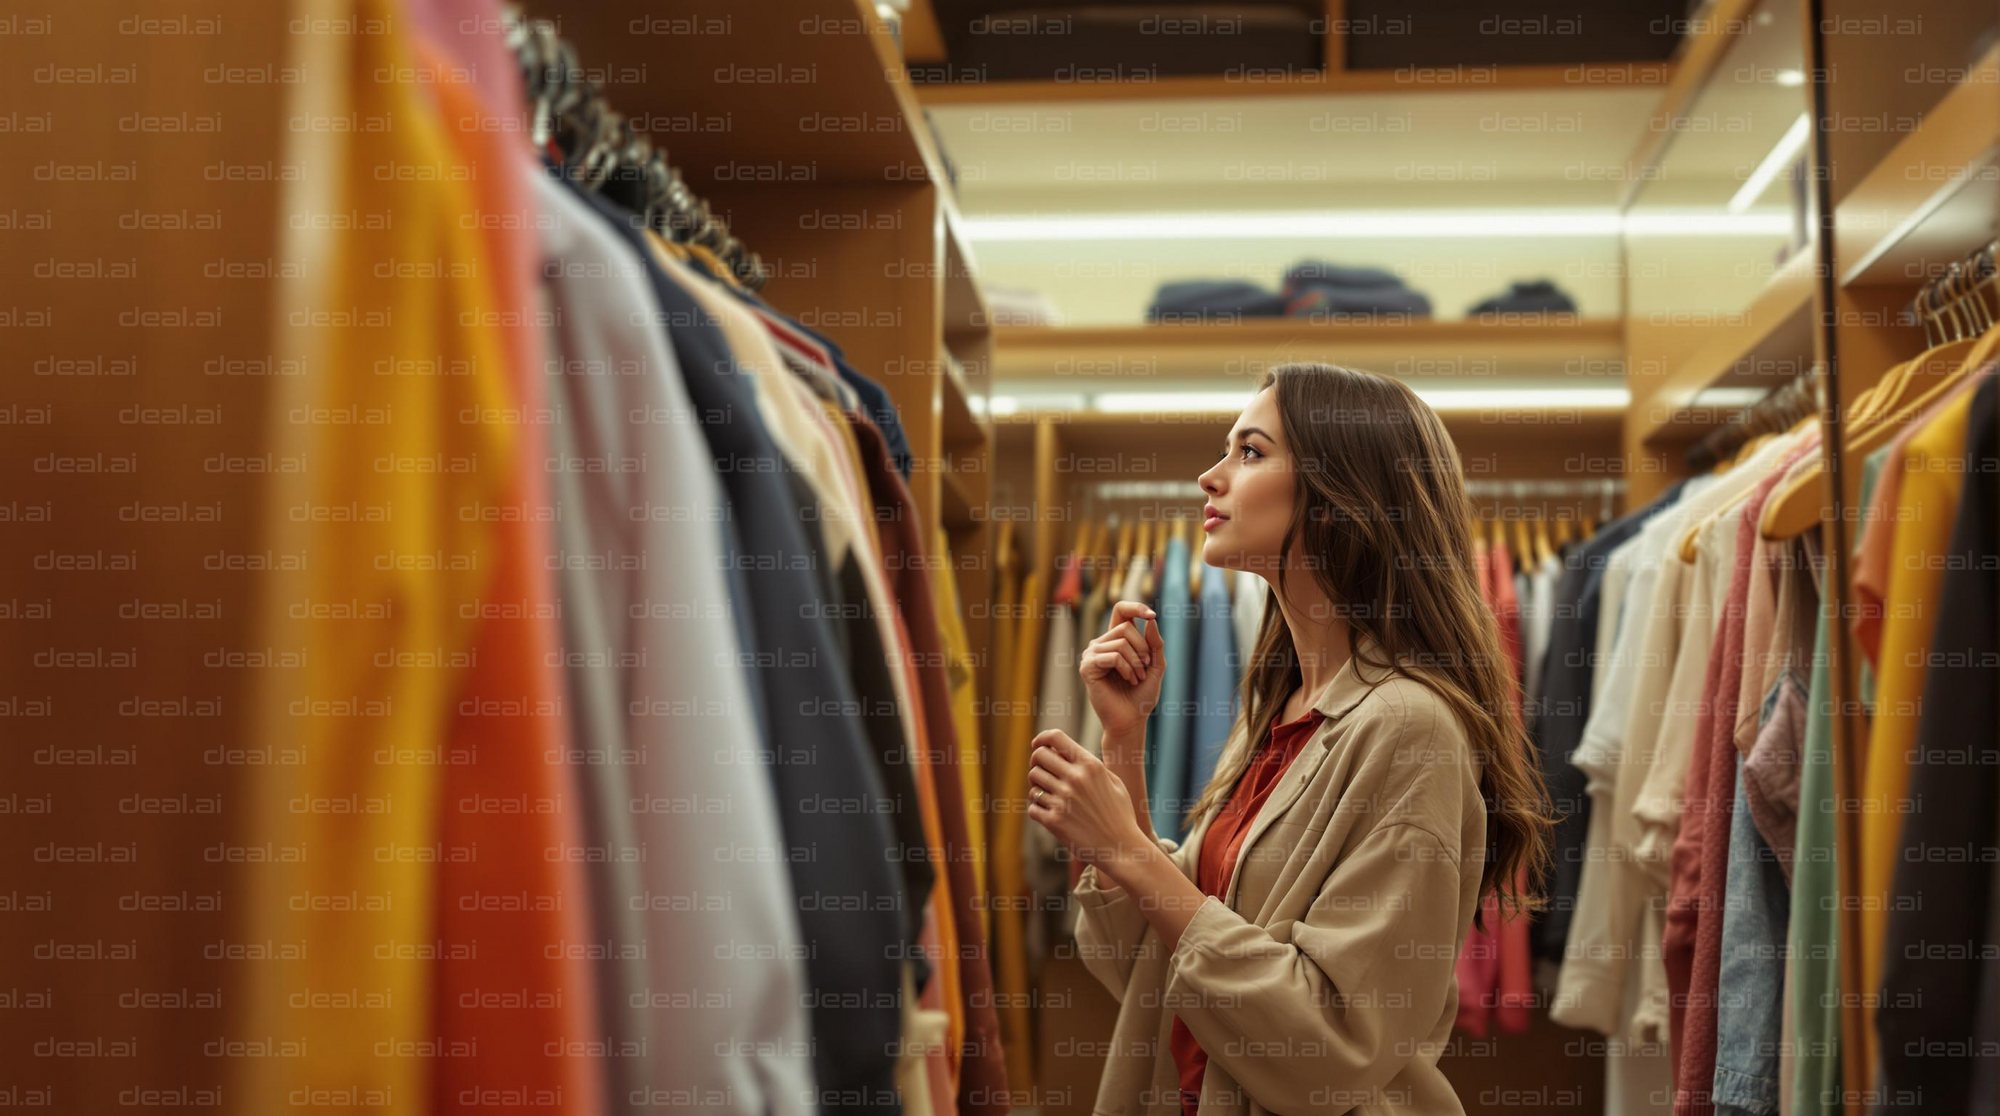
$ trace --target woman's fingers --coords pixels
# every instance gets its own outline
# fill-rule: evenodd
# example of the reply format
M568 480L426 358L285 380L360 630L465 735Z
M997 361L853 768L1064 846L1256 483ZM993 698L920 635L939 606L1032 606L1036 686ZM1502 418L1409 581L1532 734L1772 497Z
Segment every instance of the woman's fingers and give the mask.
M1140 669L1129 649L1120 650L1116 649L1106 650L1100 649L1087 656L1085 661L1097 671L1099 676L1115 672L1129 684L1136 686L1140 681Z
M1153 649L1150 645L1150 639L1139 634L1132 623L1128 622L1115 627L1107 634L1106 639L1129 648L1135 653L1142 667L1150 666ZM1157 625L1148 625L1148 635L1157 630Z
M1068 776L1073 766L1061 747L1063 742L1068 742L1068 736L1060 730L1050 729L1038 734L1031 742L1031 767L1046 767L1059 776Z
M1145 617L1150 621L1155 618L1154 610L1147 606L1143 602L1122 600L1115 603L1112 609L1108 629L1140 617Z
M1060 790L1062 780L1052 771L1044 766L1037 765L1030 768L1029 779L1032 788L1039 788L1048 793L1053 794ZM1031 799L1037 797L1031 793Z

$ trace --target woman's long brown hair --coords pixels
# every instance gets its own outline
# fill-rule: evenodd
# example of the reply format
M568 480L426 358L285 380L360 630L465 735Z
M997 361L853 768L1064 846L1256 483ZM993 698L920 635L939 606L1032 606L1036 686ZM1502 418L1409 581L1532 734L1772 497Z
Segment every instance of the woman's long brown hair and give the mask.
M1507 910L1537 910L1546 905L1539 886L1551 858L1547 831L1553 826L1546 789L1519 714L1519 686L1475 577L1472 537L1473 511L1455 448L1436 413L1399 380L1324 364L1294 363L1269 370L1259 390L1275 387L1282 428L1297 471L1297 501L1282 551L1289 556L1299 540L1304 561L1274 570L1278 583L1304 567L1352 630L1372 637L1384 661L1363 661L1358 638L1354 666L1368 679L1401 673L1431 688L1455 711L1481 764L1480 787L1487 811L1487 846L1480 896L1497 890ZM1186 815L1189 825L1224 802L1303 676L1291 633L1274 599L1269 601L1241 692L1242 712L1216 770Z

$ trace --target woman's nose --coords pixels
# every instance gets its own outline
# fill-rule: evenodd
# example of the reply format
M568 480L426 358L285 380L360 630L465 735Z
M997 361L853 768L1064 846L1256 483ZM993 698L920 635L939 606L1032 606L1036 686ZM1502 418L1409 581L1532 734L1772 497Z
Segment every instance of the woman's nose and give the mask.
M1204 492L1213 497L1220 494L1222 486L1218 474L1221 466L1217 465L1204 472L1198 479L1198 483Z

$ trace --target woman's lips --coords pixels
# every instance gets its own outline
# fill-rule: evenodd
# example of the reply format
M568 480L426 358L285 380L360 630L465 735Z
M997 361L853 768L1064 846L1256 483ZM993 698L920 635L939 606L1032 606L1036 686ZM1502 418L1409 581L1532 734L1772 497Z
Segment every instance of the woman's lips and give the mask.
M1204 517L1203 528L1204 532L1213 532L1229 519L1212 505L1206 505L1203 511Z

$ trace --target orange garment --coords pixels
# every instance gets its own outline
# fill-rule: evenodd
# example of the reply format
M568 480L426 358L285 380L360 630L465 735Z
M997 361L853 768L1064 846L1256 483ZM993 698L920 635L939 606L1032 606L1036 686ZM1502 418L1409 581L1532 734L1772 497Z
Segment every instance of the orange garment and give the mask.
M1887 444L1870 457L1880 459L1879 470L1864 516L1860 540L1855 550L1853 579L1856 599L1851 629L1870 668L1879 670L1884 611L1896 558L1895 541L1898 529L1905 449L1911 441L1945 406L1977 386L1982 377L1974 375L1949 387Z
M1326 716L1314 708L1299 719L1272 727L1268 743L1256 751L1249 765L1232 790L1229 799L1209 827L1199 853L1195 882L1203 893L1228 902L1230 882L1250 828L1283 775ZM1170 1047L1176 1062L1183 1114L1193 1116L1199 1102L1208 1056L1185 1023L1176 1016L1170 1035Z
M306 264L280 284L273 341L279 356L309 371L274 385L268 442L272 457L300 463L273 476L263 520L270 566L258 613L259 645L298 651L302 668L261 672L252 701L257 734L298 760L255 769L246 803L256 848L279 853L248 864L242 898L247 986L230 1030L300 1055L237 1058L225 1103L233 1113L429 1112L434 1102L435 1041L438 808L451 712L477 629L467 612L489 589L497 531L459 509L502 501L516 450L511 430L458 421L463 411L508 403L500 342L486 327L494 291L469 268L428 275L383 264L443 260L485 265L482 242L462 221L476 206L464 181L407 175L408 167L452 167L457 159L435 109L411 82L379 79L416 67L397 9L385 0L320 0L292 15L345 22L346 34L293 36L289 115L317 121L394 121L379 132L294 128L282 162L301 171L284 189L282 258ZM412 356L471 371L465 375L386 375ZM422 656L440 666L405 666L402 656Z
M417 39L450 139L472 177L485 258L477 262L480 278L490 285L510 395L506 410L469 418L512 428L516 447L500 503L452 509L494 524L491 599L530 606L504 618L484 617L449 729L452 750L476 760L444 766L438 841L445 850L476 849L476 858L444 857L439 864L436 937L448 948L438 963L437 1033L452 1052L436 1061L435 1112L485 1111L497 1103L588 1114L602 1110L603 1056L638 1056L638 1051L604 1052L593 1046L598 1011L593 969L577 946L591 939L583 831L560 664L553 578L553 506L545 467L549 398L542 370L539 312L532 280L539 264L531 207L516 135L497 126L467 85L449 79L451 64ZM618 849L600 854L622 856L651 851Z

